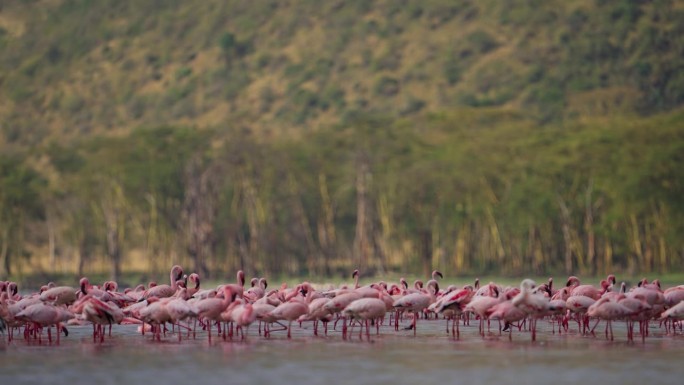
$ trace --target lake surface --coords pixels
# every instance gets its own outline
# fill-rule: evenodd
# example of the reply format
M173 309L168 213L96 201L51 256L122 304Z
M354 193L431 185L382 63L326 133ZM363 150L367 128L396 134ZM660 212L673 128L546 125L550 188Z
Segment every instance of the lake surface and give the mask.
M285 332L275 332L267 339L259 336L256 324L250 329L247 341L237 339L225 341L214 336L210 345L203 331L194 339L177 340L176 335L168 335L160 342L152 341L150 335L140 336L136 326L118 325L104 343L93 343L91 326L70 326L68 337L63 337L59 345L28 343L19 335L13 342L0 341L0 384L7 384L176 384L344 384L348 383L373 384L556 384L582 383L603 384L679 384L684 376L684 336L666 336L655 322L646 341L627 342L624 323L614 325L615 342L604 339L602 324L598 326L596 338L576 335L576 324L571 324L570 334L551 334L551 324L539 320L537 341L531 342L529 333L515 331L511 342L506 334L499 336L497 322L492 322L492 333L483 338L478 333L477 323L461 327L461 339L455 340L446 334L444 320L419 320L417 336L411 331L402 330L395 332L393 327L383 326L378 336L359 338L357 326L351 338L343 339L339 331L331 331L327 337L313 337L311 323L293 327L293 339L287 340Z

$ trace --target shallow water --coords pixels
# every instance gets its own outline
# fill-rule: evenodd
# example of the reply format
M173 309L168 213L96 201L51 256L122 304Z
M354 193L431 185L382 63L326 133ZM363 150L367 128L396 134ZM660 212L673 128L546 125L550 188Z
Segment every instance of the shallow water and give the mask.
M396 331L388 326L381 328L380 335L359 338L357 326L351 338L343 340L340 331L331 331L327 337L313 337L310 323L293 327L293 339L287 340L285 332L275 332L267 339L259 336L256 325L250 329L247 341L221 339L214 336L210 344L204 331L194 339L184 339L179 343L176 335L168 335L160 342L152 341L150 335L141 336L134 326L114 326L112 337L101 343L93 343L91 326L69 326L69 336L61 339L60 345L28 343L19 336L13 342L0 341L0 384L68 383L125 384L171 384L182 383L211 384L330 384L334 383L413 384L479 384L484 383L549 384L585 382L599 384L680 384L684 373L684 336L666 336L661 328L652 325L650 337L644 342L627 343L624 325L618 322L614 327L615 341L607 341L601 332L595 337L580 336L575 332L559 335L551 333L551 325L540 321L537 341L531 342L529 333L515 331L511 342L506 334L499 336L497 322L492 323L492 333L483 338L479 336L477 325L462 326L460 339L455 340L446 334L444 320L420 321L416 337L412 331Z

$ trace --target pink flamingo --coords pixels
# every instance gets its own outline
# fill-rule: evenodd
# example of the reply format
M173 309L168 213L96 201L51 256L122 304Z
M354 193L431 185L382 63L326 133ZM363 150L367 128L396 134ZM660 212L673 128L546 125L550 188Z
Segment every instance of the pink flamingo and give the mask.
M252 304L248 303L241 306L237 306L233 311L231 316L232 316L233 321L240 332L243 340L246 339L246 334L248 334L248 330L250 325L257 319L257 315Z
M82 297L85 296L95 297L105 302L111 300L112 296L108 292L103 290L98 287L91 285L87 277L83 277L79 280L80 292Z
M148 305L139 311L140 320L150 325L153 334L151 339L161 341L161 333L163 326L166 322L172 322L171 316L166 306L169 301L168 297L164 298L150 297L147 300ZM145 330L144 325L143 326L143 335Z
M602 298L588 308L587 315L590 317L596 317L600 319L593 328L591 332L593 333L600 320L606 320L607 322L605 331L606 339L610 338L611 342L614 339L612 327L612 321L616 319L621 319L633 314L635 313L625 306L617 302L610 300L610 298Z
M579 280L576 276L572 276L568 278L566 286L571 288L571 296L580 296L580 295L589 297L597 301L606 290L607 292L608 284L605 280L601 281L602 288L600 289L592 285L581 285Z
M190 282L194 283L194 286L188 287L187 290L187 297L191 297L195 294L200 291L200 284L201 282L199 274L195 273L191 273L188 278Z
M437 302L435 302L435 307L434 309L437 314L442 314L446 316L451 316L452 320L452 336L460 337L460 334L458 318L463 314L465 307L471 301L474 296L474 288L467 284L464 288L445 295ZM454 334L454 324L456 328L456 332ZM447 320L447 330L448 328L448 318Z
M364 321L366 326L366 335L370 337L369 326L369 322L371 321L375 322L376 328L376 334L379 334L379 320L384 317L387 310L385 303L381 298L361 298L349 304L343 311L344 315L352 319L356 319L361 321L360 336L363 331L363 327Z
M324 323L324 332L327 336L327 323L332 320L333 315L331 314L330 310L326 309L325 306L330 300L330 299L324 297L314 299L308 304L309 308L308 313L301 316L298 319L299 322L312 321L314 322L314 335L318 335L318 323L319 321Z
M246 296L252 300L255 301L261 298L265 295L268 284L266 278L262 278L256 279L255 285L248 289L245 293Z
M611 297L611 299L616 301L631 310L633 313L627 317L627 326L628 340L633 342L633 325L634 321L638 321L640 326L640 334L642 337L642 341L644 341L647 333L644 329L645 321L651 318L651 313L650 311L652 308L641 295L632 295L628 296L624 294L619 294L618 297Z
M226 284L222 286L224 287L228 287L233 293L238 294L241 298L245 298L243 296L244 291L245 279L245 275L243 271L239 270L236 274L236 283L232 284Z
M594 299L586 296L570 296L566 301L566 309L570 312L576 314L576 320L578 324L578 328L580 333L585 334L587 333L589 324L589 319L587 313L588 308L596 302Z
M532 342L536 340L536 322L539 317L543 317L550 310L552 310L548 298L542 295L534 293L533 291L536 285L534 281L530 279L526 279L521 282L520 288L520 292L512 301L513 304L525 312L530 316L530 325L532 338Z
M664 319L677 320L684 320L684 301L683 301L681 302L680 302L676 305L663 312L660 317L661 319L666 320Z
M179 292L179 296L171 298L165 305L167 311L169 316L170 322L178 327L178 340L181 341L181 326L180 322L192 317L197 317L198 313L197 309L186 301L184 298L186 288L181 288ZM188 327L188 333L190 331Z
M170 275L170 285L163 284L154 286L150 285L150 287L142 297L146 299L150 297L164 298L173 296L177 291L179 287L177 282L183 279L183 269L179 265L175 265L171 268Z
M71 287L65 286L60 286L58 287L50 288L40 294L41 301L46 302L50 302L55 305L68 305L72 304L76 301L77 297L76 292L77 290Z
M501 302L491 307L488 311L488 318L503 321L505 322L504 331L509 330L509 340L512 340L512 323L518 322L523 320L527 317L527 313L522 310L513 304L512 299L507 301Z
M501 302L503 298L499 296L499 291L495 287L491 292L487 291L485 294L478 296L474 296L470 302L465 306L464 311L474 313L478 316L480 321L479 326L479 332L481 336L484 336L484 320L487 319L488 329L489 327L489 321L487 314L492 307ZM481 288L485 288L490 285L486 285Z
M223 290L223 298L216 297L214 298L208 298L203 300L197 301L195 305L197 310L198 317L202 319L206 320L207 324L209 341L211 341L211 322L221 322L221 314L229 305L232 302L233 292L230 285L224 285ZM242 291L241 291L237 295L242 297ZM220 332L220 325L219 327L219 334Z
M87 294L71 307L75 313L82 314L86 320L92 322L93 326L93 341L95 342L98 335L100 338L100 342L104 342L104 325L109 325L109 335L111 336L112 323L120 324L124 317L123 311L114 304L110 302L105 302L96 297L91 294Z
M426 309L436 300L435 295L439 290L438 283L434 280L429 280L427 287L427 293L419 292L410 293L396 300L393 305L395 309L399 309L412 312L414 316L412 323L407 329L414 329L414 335L416 335L416 327L418 315ZM398 329L398 320L395 318L395 330Z
M66 337L68 333L67 329L60 324L74 318L74 314L68 310L64 308L51 305L47 305L42 303L37 303L27 307L15 315L16 319L34 324L34 331L39 334L41 328L48 326L48 341L52 343L51 331L50 327L56 324L57 334L57 342L59 345L60 339L60 332L64 332Z
M277 320L284 320L288 321L288 333L287 337L291 339L291 328L292 322L296 320L303 315L308 313L309 309L303 297L296 295L300 293L293 293L296 294L280 305L273 310L270 315Z

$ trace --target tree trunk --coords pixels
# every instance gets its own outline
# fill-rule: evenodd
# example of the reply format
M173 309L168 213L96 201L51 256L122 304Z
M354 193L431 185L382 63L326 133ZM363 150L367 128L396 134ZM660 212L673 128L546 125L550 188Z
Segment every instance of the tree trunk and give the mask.
M122 187L115 181L111 181L110 190L105 195L100 203L101 210L105 223L107 255L111 264L110 279L118 282L121 275L121 263L123 238L125 222L124 211L126 205Z
M357 162L356 183L357 207L357 218L354 245L355 260L359 269L364 270L368 265L368 251L369 247L368 234L368 187L370 176L368 161L364 154L359 154Z
M421 233L421 241L420 239L421 250L420 255L421 255L423 275L427 277L431 276L432 268L432 234L431 230L423 230Z
M331 276L331 272L330 265L331 259L336 258L335 252L336 240L336 235L334 223L334 212L333 207L328 190L325 174L321 173L319 175L319 189L321 197L322 213L322 217L318 226L319 242L323 251L324 256L323 261L325 276Z
M569 210L566 205L563 199L559 195L558 201L561 213L561 224L564 241L564 255L565 271L566 275L573 275L572 250L572 242L569 223L570 219L570 215Z
M107 253L112 265L111 266L111 279L116 282L118 282L120 278L121 274L121 249L119 239L119 233L118 228L115 226L107 229Z
M185 199L183 203L182 214L188 255L193 259L195 271L202 276L209 278L210 274L206 260L213 250L214 244L213 240L214 222L216 211L217 188L214 176L219 171L209 167L203 170L202 160L196 155L190 162L185 172Z
M596 260L595 256L596 250L595 233L593 228L594 222L594 215L593 208L594 204L592 198L593 182L590 181L586 191L585 206L585 220L584 225L587 238L587 256L586 260L589 267L589 274L593 276L596 272Z
M3 277L7 277L11 275L11 261L9 247L9 227L4 227L2 230L2 237L0 240L1 244L0 249L0 266L3 269L2 274Z

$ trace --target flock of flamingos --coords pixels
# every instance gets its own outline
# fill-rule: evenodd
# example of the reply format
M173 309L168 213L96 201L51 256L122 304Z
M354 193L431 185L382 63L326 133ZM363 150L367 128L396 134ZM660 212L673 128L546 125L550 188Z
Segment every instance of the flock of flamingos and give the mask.
M211 341L213 328L218 337L246 339L251 324L258 324L258 334L268 338L273 331L286 331L289 339L293 323L313 322L313 334L318 336L320 323L327 335L329 326L341 331L346 340L358 325L360 336L380 333L380 325L417 332L419 319L446 319L446 331L455 339L460 338L459 325L478 321L481 336L489 335L492 321L498 321L498 334L507 331L510 340L514 330L530 334L532 341L536 339L536 325L539 320L552 324L553 332L563 333L574 327L579 334L594 335L599 322L605 321L605 338L613 340L612 321L626 322L627 341L633 341L635 325L642 341L649 335L649 324L663 328L666 336L681 333L684 317L684 284L663 290L658 279L650 283L644 279L628 290L624 283L618 285L614 275L610 275L597 286L581 283L577 277L571 276L564 287L555 289L552 280L538 285L531 279L524 279L518 287L505 287L492 282L482 285L476 280L474 284L462 287L450 286L442 290L438 282L443 275L435 270L426 285L418 279L411 288L403 278L397 283L376 282L365 286L358 285L359 270L353 272L354 286L318 288L306 281L290 288L285 283L279 289L269 290L265 278L252 278L250 287L245 287L245 275L241 270L237 274L237 282L220 285L211 289L201 288L199 274L185 275L181 267L177 265L171 268L169 284L153 284L119 291L116 282L109 281L100 286L93 285L83 277L78 288L48 284L33 294L19 296L16 283L0 281L0 332L8 342L21 335L26 341L53 342L52 330L55 326L57 344L61 334L68 336L67 327L92 325L94 342L102 342L112 333L112 324L137 324L139 333L151 335L154 340L165 338L196 338L201 331Z

